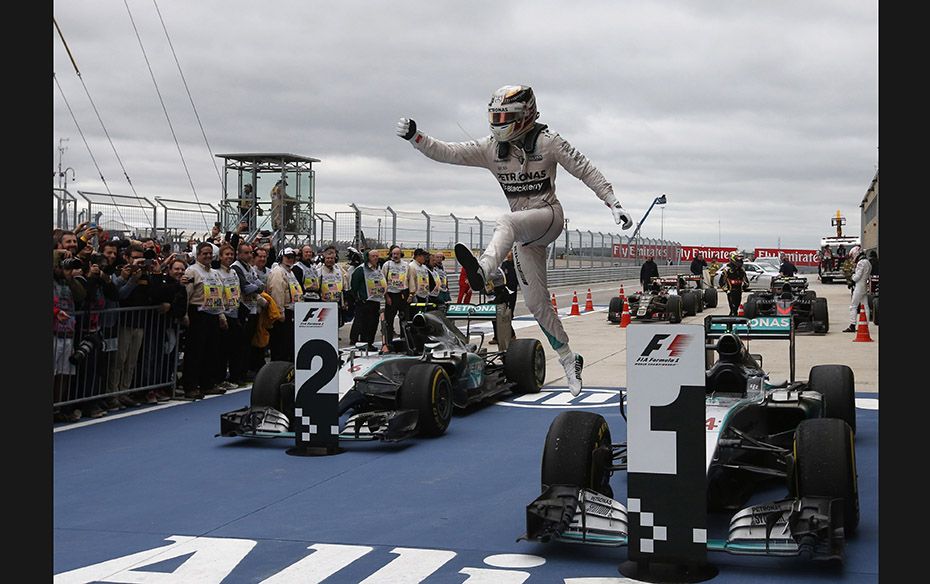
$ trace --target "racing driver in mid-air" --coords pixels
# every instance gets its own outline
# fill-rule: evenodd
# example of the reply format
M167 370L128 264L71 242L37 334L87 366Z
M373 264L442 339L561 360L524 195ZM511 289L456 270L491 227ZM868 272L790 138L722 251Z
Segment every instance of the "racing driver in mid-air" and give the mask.
M500 183L511 209L500 217L488 246L479 258L475 258L467 246L461 243L455 245L456 258L465 271L472 290L484 290L489 275L494 273L512 248L515 265L526 304L558 355L565 370L567 383L572 394L579 395L582 385L583 357L570 349L568 336L549 302L546 265L547 246L558 238L564 227L563 210L555 191L556 162L586 185L610 208L616 222L625 230L634 225L630 215L618 202L611 185L594 165L563 138L536 121L539 116L532 87L524 85L507 85L493 92L488 108L491 135L473 141L452 143L437 140L423 133L412 119L400 117L396 129L397 135L407 140L418 150L433 160L454 164L488 168Z

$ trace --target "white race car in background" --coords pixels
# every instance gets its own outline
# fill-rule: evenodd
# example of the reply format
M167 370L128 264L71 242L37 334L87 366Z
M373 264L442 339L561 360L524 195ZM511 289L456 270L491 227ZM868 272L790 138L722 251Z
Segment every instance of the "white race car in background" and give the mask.
M767 291L771 290L771 283L773 278L780 275L779 270L770 263L758 262L744 262L743 267L746 272L749 283L749 290L763 290Z

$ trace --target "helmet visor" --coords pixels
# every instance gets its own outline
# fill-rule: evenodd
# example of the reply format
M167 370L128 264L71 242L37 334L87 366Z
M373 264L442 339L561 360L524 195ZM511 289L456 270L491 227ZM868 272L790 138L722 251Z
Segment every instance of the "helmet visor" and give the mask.
M518 121L522 116L522 112L515 112L511 111L507 112L497 111L489 111L489 120L491 125L506 125Z

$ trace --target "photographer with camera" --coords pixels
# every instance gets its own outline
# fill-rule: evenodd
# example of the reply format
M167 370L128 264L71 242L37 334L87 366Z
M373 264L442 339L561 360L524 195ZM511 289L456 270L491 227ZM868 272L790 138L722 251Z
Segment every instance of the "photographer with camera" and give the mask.
M139 310L128 310L120 313L118 338L117 342L116 389L121 392L117 399L126 407L137 407L145 397L145 392L138 391L129 393L125 391L133 386L141 349L146 336L146 327L154 328L151 323L146 322L147 312ZM157 260L154 250L145 250L140 242L134 241L129 245L125 264L120 274L125 283L117 289L121 308L140 308L152 305L152 291L157 284L153 273Z
M75 297L79 285L74 282L74 273L80 270L81 264L80 260L70 257L70 252L60 247L59 241L59 249L53 250L53 304L52 329L54 338L53 351L53 402L58 403L73 399L70 390L76 370L75 365L70 359L74 351L74 339L76 323L75 312L76 308ZM82 411L73 405L63 405L54 414L54 422L71 422L79 420L82 416Z
M117 298L117 291L106 271L108 264L107 256L94 252L86 256L86 266L83 272L74 274L74 281L84 289L84 300L77 308L81 311L76 323L75 337L78 341L70 361L76 365L75 396L81 398L106 394L105 376L108 369L110 355L105 351L103 331L103 311L106 307L108 298L111 302ZM98 418L103 416L109 408L108 402L102 397L88 403L86 415L91 418ZM92 247L88 244L85 249Z

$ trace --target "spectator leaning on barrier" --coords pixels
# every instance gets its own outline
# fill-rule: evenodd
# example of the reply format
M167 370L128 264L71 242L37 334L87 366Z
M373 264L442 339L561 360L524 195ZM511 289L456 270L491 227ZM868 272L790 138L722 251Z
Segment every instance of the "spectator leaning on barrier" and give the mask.
M53 251L52 328L54 337L53 350L53 402L58 403L69 399L67 392L72 383L76 370L74 365L69 359L73 353L76 322L74 288L78 285L73 282L73 273L81 268L79 260L69 257L71 252L62 249ZM59 422L70 422L79 420L82 416L81 410L73 405L62 405L54 415L54 421Z
M387 279L379 268L377 250L368 250L368 261L355 269L352 274L350 287L356 299L356 314L351 327L349 338L350 342L354 344L360 341L367 343L368 350L375 350L373 343L378 329L381 303L385 296L387 285Z
M382 265L381 270L386 279L387 285L385 299L384 319L386 331L385 336L385 343L390 344L394 337L394 323L395 317L399 316L401 325L408 317L408 298L409 290L407 280L408 263L402 260L402 249L395 244L389 251L390 259Z
M410 303L428 303L430 271L426 264L430 254L424 248L416 248L414 252L414 260L408 264L407 283L410 295L409 300ZM411 316L408 311L408 317Z
M222 295L223 283L219 273L212 268L213 252L213 245L208 242L202 242L196 246L196 262L187 268L180 282L186 286L188 302L188 319L189 323L185 347L182 383L185 397L189 399L202 399L205 391L212 389L216 383L212 366L219 358L219 321L225 319Z
M346 300L345 292L349 287L347 273L337 264L338 254L334 245L328 245L323 252L323 264L319 267L321 294L321 300L325 302L337 302L339 309L339 327L343 325L345 321Z
M286 247L283 251L279 261L271 271L269 275L266 289L277 305L282 311L284 316L282 320L275 322L270 332L269 348L271 360L294 361L294 304L301 299L302 290L293 272L293 266L296 262L297 251L290 247Z
M133 384L137 365L145 336L146 314L141 308L151 305L150 293L152 281L148 273L154 259L144 257L145 253L140 242L132 242L127 249L125 270L128 274L123 285L117 289L121 308L136 308L137 310L124 311L120 313L119 331L117 345L117 365L115 371L118 377L117 389L121 392L118 398L123 405L132 407L140 405L140 401L144 396L142 392L125 393Z
M641 267L639 279L642 286L643 292L647 289L653 277L658 277L659 275L658 267L654 261L654 257L649 256Z
M102 329L102 311L106 305L105 295L115 299L117 292L109 278L104 272L107 262L105 256L93 252L88 258L83 272L75 271L73 281L83 288L83 302L75 308L80 311L76 324L75 338L76 344L85 346L71 358L76 361L75 398L85 398L101 395L106 392L104 382L108 363L107 354L103 352ZM102 398L82 402L86 408L86 415L91 418L98 418L106 414L109 404ZM93 248L88 243L87 248Z
M251 245L247 243L239 243L237 258L231 266L238 276L241 294L239 313L239 321L242 326L242 337L236 358L241 361L246 369L245 380L254 379L254 375L264 362L264 352L257 349L251 343L258 322L259 294L265 290L265 285L259 277L251 265L253 254Z
M245 383L246 362L242 357L241 347L244 346L243 329L239 316L241 292L239 276L231 267L236 258L236 253L230 244L224 243L219 250L219 265L218 272L223 283L223 302L225 319L220 321L219 343L220 351L216 372L217 388L204 392L208 394L213 393L222 394L227 390L236 388Z
M189 322L188 311L187 291L181 280L188 266L186 261L178 258L172 253L164 263L164 283L155 294L154 300L159 307L159 314L164 323L165 334L159 341L158 354L160 358L159 368L173 377L176 367L176 355L181 349L180 327L186 327ZM163 402L172 398L171 391L167 389L159 389L154 391L154 396L157 402Z

